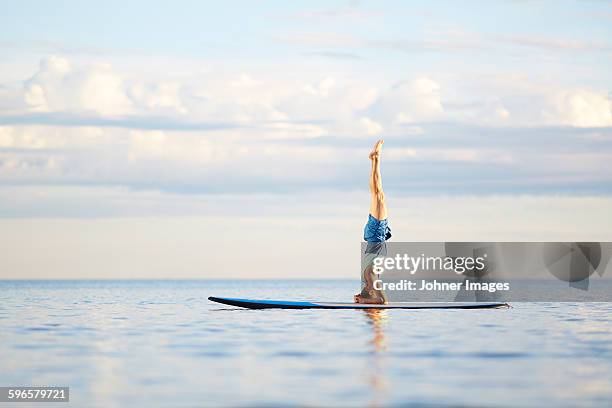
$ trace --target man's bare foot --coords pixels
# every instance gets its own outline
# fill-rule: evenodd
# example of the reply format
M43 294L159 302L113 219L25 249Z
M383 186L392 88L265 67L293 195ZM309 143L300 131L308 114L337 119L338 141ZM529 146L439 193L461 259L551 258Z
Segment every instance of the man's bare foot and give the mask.
M370 152L369 157L372 160L379 157L382 150L382 147L384 143L384 141L385 140L381 139L376 142L372 151Z

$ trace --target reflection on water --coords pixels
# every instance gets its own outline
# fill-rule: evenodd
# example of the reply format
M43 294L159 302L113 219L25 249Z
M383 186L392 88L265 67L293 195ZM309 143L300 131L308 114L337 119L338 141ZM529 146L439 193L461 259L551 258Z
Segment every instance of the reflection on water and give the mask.
M370 342L374 347L375 354L376 354L385 350L387 345L384 331L384 327L389 319L389 315L387 310L381 309L363 309L368 319L368 322L372 328L373 333L373 337Z
M367 321L372 329L372 339L367 343L373 346L371 356L372 360L367 369L367 373L371 389L372 399L369 406L379 407L384 400L384 394L386 391L387 385L385 377L384 360L384 353L387 347L387 340L385 336L384 328L389 318L388 310L379 309L365 309L363 311L367 317Z

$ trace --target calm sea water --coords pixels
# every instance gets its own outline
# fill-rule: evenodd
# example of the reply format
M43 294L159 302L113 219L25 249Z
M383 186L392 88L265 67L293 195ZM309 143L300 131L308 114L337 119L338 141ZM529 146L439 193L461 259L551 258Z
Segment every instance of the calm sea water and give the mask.
M0 281L0 386L35 385L70 386L71 406L102 407L129 406L384 406L388 405L543 406L612 406L612 303L515 303L513 309L460 311L450 310L366 312L355 310L244 310L211 303L205 298L211 295L240 297L346 301L354 294L360 282L344 281L27 281Z

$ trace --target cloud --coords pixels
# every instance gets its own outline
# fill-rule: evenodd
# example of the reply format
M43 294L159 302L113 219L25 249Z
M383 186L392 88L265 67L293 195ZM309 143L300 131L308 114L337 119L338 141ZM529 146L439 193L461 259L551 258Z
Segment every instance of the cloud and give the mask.
M427 77L419 77L411 81L400 82L382 93L380 97L367 110L382 123L386 123L396 125L403 125L409 123L432 120L441 117L444 112L444 108L441 100L440 89L440 85L432 79Z
M94 126L98 127L161 130L192 131L194 130L203 131L226 129L234 129L244 127L241 123L207 122L192 121L187 119L180 120L174 117L167 117L151 115L136 115L107 117L70 113L72 112L46 112L44 113L32 113L8 115L0 115L0 125L40 125L74 127L87 127ZM275 122L267 122L273 124Z
M127 89L127 94L135 106L139 107L152 113L165 114L177 114L184 115L188 113L187 108L184 106L181 95L181 84L174 82L161 82L154 84L136 83Z
M75 67L66 59L61 57L49 57L42 60L38 71L29 79L24 82L23 97L28 106L29 119L54 120L62 116L82 121L99 120L101 126L104 121L111 126L129 126L130 122L137 124L142 116L151 117L153 122L175 122L176 126L201 127L196 123L228 121L236 124L259 121L286 121L286 116L269 103L256 96L262 83L243 73L236 78L229 79L222 94L215 94L210 98L200 97L198 87L192 83L181 83L174 81L157 81L152 83L125 76L114 70L110 64L93 64ZM27 115L12 115L13 120L18 121L22 118L28 120ZM51 114L48 116L34 116L33 112ZM5 117L4 122L10 122L12 117Z
M612 100L608 94L601 92L596 92L589 90L570 90L558 92L551 96L552 103L544 113L544 118L552 123L560 123L577 127L601 127L612 126Z
M310 121L319 119L326 121L325 128L328 134L351 134L358 137L368 130L360 126L361 111L366 109L377 99L379 90L375 87L367 84L345 82L331 76L325 76L317 80L303 85L299 88L285 94L275 105L291 119L300 119Z
M38 71L28 80L24 84L24 98L31 111L45 112L58 111L91 112L109 116L133 113L132 101L126 96L126 86L122 77L112 70L109 64L96 64L86 68L74 69L67 59L59 57L49 57L42 60Z
M298 77L282 74L266 77L241 70L236 72L212 71L196 76L169 80L162 77L142 79L115 69L109 64L76 64L62 57L49 57L42 60L36 74L24 81L19 104L16 90L6 86L0 90L0 105L10 108L0 112L0 125L41 124L60 126L92 126L160 130L229 130L240 128L245 132L268 131L268 137L293 139L319 137L331 134L360 137L380 134L383 129L388 135L406 131L407 125L425 121L457 121L490 126L553 126L600 127L610 125L610 99L606 92L583 87L561 87L555 84L540 84L523 77L509 77L503 84L489 83L486 79L465 81L460 78L434 78L428 75L413 76L391 83L369 81L367 77L345 77L341 75L321 75Z
M355 138L303 137L297 140L271 138L268 131L244 134L240 129L204 132L194 131L171 131L89 127L0 126L0 182L5 185L91 185L122 186L132 189L154 189L185 194L202 193L276 193L310 191L325 188L336 191L366 190L365 180L369 168L367 156L372 138L382 136L387 139L385 154L385 186L394 195L432 193L469 194L557 192L610 194L611 173L602 171L612 159L609 143L611 128L588 129L556 128L540 131L531 128L497 129L451 124L412 124L405 133L390 134L372 119L356 121L371 141Z
M383 127L378 123L367 117L360 118L360 122L365 129L365 131L366 135L370 136L374 136L378 135L383 131Z
M168 77L160 73L143 78L107 64L92 64L52 57L43 60L36 72L19 87L24 105L0 113L0 181L7 185L35 185L122 186L133 190L153 189L184 194L253 192L270 194L327 189L338 191L364 190L363 178L368 176L367 154L372 138L387 138L385 180L389 191L416 194L445 192L449 194L472 193L563 192L579 194L610 194L611 178L605 170L612 154L609 143L612 125L609 94L587 87L564 87L552 81L537 81L521 76L497 76L493 79L438 75L400 75L382 79L357 71L349 75L308 70L267 73L267 69L197 69L190 75ZM3 96L14 98L14 89L7 83ZM99 94L96 87L106 88Z

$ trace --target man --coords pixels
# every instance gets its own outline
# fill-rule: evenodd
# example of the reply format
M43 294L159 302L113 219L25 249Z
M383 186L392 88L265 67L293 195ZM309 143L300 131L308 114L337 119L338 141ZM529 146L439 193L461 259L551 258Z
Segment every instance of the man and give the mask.
M387 211L380 170L380 160L384 141L382 139L377 141L372 151L369 155L371 162L371 171L369 183L371 198L370 210L367 223L364 230L364 239L367 243L365 252L362 258L362 289L360 293L354 296L355 303L362 303L383 304L388 302L383 291L374 289L374 281L378 279L376 275L373 271L373 260L377 257L386 255L386 242L391 236L391 231L388 225L387 216Z

